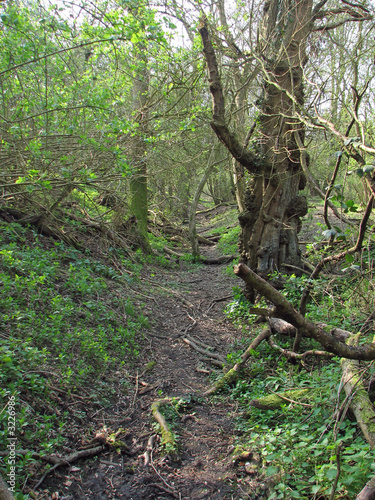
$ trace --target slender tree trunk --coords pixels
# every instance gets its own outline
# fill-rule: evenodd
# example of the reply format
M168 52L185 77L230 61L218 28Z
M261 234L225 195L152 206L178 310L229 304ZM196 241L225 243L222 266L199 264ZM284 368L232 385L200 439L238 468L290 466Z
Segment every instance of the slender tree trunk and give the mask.
M148 205L147 184L147 148L145 140L147 133L147 124L148 112L147 105L148 98L149 76L147 65L146 49L143 44L139 44L136 51L136 60L137 68L133 83L133 111L135 122L139 125L134 133L132 140L132 154L133 172L130 183L131 199L131 212L136 218L136 223L137 235L144 250L149 251L149 246L147 228Z

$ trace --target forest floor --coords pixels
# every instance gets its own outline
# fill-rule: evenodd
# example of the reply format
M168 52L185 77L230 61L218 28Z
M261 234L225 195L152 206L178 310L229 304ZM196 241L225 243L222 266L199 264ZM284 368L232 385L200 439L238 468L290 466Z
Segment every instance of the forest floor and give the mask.
M144 287L139 290L143 304L142 312L150 319L151 327L145 333L143 349L136 365L131 370L132 375L126 395L120 395L111 407L98 412L96 408L91 417L91 424L100 429L104 424L110 433L123 427L130 452L124 454L109 450L92 459L81 460L76 467L61 467L47 477L39 492L60 499L92 499L96 500L119 499L143 500L148 499L230 499L267 498L250 494L262 487L254 476L246 474L244 465L233 464L236 410L236 404L224 397L203 398L202 393L220 373L220 369L203 360L202 355L182 340L186 335L212 347L216 353L226 358L233 348L233 343L241 337L241 331L226 319L222 309L231 301L234 286L239 285L238 280L225 271L227 265L192 265L180 260L178 269L158 269L158 274L150 277L148 269L144 269ZM151 411L152 402L170 397L181 408L172 414L173 428L178 444L178 454L168 454L161 446L158 437L150 447L155 431ZM209 257L219 256L215 247L202 247L202 255ZM143 454L150 445L149 464L145 466Z

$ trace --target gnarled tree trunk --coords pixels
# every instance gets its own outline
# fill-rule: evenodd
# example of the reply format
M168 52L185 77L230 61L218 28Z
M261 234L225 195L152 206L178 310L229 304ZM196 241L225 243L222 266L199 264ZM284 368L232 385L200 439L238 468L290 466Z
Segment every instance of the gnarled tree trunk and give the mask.
M241 248L242 260L252 269L264 276L276 269L283 270L283 264L291 264L300 267L300 253L297 236L301 226L300 217L307 213L307 203L305 198L299 196L299 191L305 187L305 178L301 168L299 151L294 139L293 132L297 129L303 143L304 127L295 117L296 106L303 106L303 66L305 62L305 43L310 31L312 0L306 0L279 2L273 0L265 5L263 18L259 31L258 54L264 71L263 97L261 102L260 127L260 153L269 165L269 169L260 176L254 176L252 185L245 196L246 212L241 214L240 221L242 229Z
M260 105L260 137L259 152L253 154L242 145L239 137L229 131L225 119L224 98L216 58L204 19L200 31L204 47L204 52L210 74L210 88L213 99L213 118L211 125L218 136L239 163L253 175L253 181L245 196L245 210L241 213L239 218L242 230L240 246L242 261L259 274L265 276L274 270L283 270L283 264L291 264L300 268L300 251L298 245L298 234L301 225L300 217L307 213L307 203L305 198L299 196L299 191L305 187L305 178L300 163L300 154L293 135L297 130L303 144L304 139L304 126L296 117L298 109L303 105L303 67L306 61L305 52L306 39L310 33L312 24L312 0L288 0L284 2L272 0L265 3L263 17L259 30L258 53L259 63L264 73L263 96ZM254 299L255 293L249 286L248 291L248 299Z

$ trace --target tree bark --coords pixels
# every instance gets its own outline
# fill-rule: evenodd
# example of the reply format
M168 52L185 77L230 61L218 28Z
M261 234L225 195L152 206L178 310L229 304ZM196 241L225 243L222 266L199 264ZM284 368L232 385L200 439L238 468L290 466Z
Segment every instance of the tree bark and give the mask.
M356 500L375 500L375 475L365 486L361 491L356 498Z
M350 406L356 418L358 424L367 442L370 444L371 448L375 448L375 410L373 405L370 400L359 373L360 366L357 360L342 359L341 363L343 372L342 381L346 395L351 399ZM353 338L349 339L348 343L353 343L357 340L355 335Z

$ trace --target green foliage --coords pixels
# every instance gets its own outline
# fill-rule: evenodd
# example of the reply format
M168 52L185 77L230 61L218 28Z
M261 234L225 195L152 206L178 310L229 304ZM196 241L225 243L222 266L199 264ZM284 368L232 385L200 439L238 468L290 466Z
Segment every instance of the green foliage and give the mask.
M218 243L217 247L220 252L225 255L236 255L238 252L238 240L240 233L241 229L239 225L236 225L235 227L227 229L225 233L221 237Z
M225 307L224 312L228 318L232 320L235 324L239 325L251 323L257 318L254 315L249 313L249 309L252 305L246 299L242 289L239 287L233 287L233 300Z
M15 420L18 448L50 453L62 445L64 439L62 430L72 416L56 409L56 390L68 394L90 386L90 397L99 400L102 407L110 403L112 387L103 380L112 373L116 372L120 390L124 390L127 370L139 352L139 343L143 337L143 331L148 328L148 320L140 311L142 304L136 304L124 290L128 281L113 268L78 251L44 238L16 224L8 224L1 227L0 236L0 325L2 340L0 348L0 394L3 405L0 409L0 447L5 450L8 434L6 403L13 395L16 401ZM18 481L22 479L31 463L30 457L17 457Z

